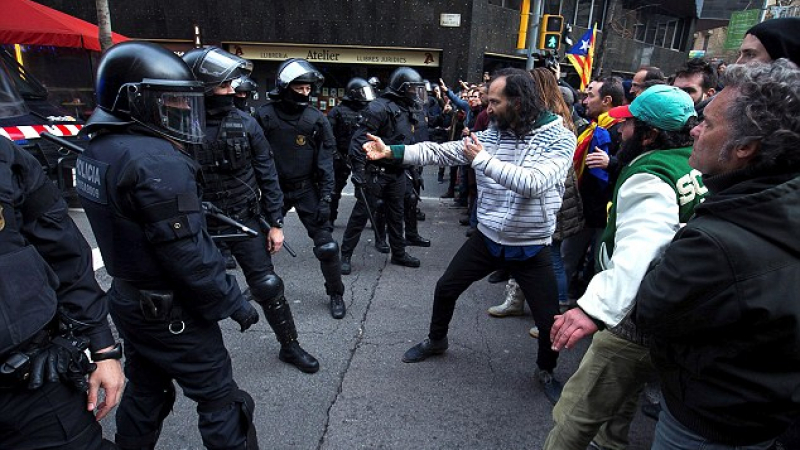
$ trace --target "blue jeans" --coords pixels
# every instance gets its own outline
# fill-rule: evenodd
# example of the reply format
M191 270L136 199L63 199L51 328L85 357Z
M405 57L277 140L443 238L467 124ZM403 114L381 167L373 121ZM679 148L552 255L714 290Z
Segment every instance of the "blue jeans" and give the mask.
M561 254L561 245L562 241L553 240L551 247L552 263L557 283L559 304L567 304L568 300L568 282Z
M774 444L774 440L745 446L729 445L712 442L690 430L678 421L668 410L667 405L662 401L662 410L659 416L659 420L655 430L655 435L651 450L769 450Z

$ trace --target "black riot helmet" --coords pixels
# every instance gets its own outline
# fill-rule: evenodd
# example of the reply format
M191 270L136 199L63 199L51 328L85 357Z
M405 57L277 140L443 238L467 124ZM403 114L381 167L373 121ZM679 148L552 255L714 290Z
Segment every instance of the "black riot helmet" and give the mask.
M217 47L208 47L206 48L198 48L187 51L182 57L184 61L189 67L196 78L204 84L206 96L212 95L214 88L224 83L251 74L253 66L251 62L223 50Z
M318 91L324 81L324 76L312 65L307 60L300 58L292 58L283 62L279 67L277 72L275 89L268 94L274 99L279 99L298 106L306 106L309 101L310 95L304 95L297 93L290 89L290 85L295 84L310 84L312 88L311 94Z
M235 94L246 94L246 96L253 96L256 94L258 85L253 79L248 76L243 76L233 80L231 85L234 90ZM256 100L258 98L252 97Z
M235 96L233 100L235 106L241 110L248 111L248 99L258 100L257 85L253 79L248 76L242 76L232 81L231 86L234 90Z
M96 83L97 107L84 128L84 132L91 133L99 129L129 125L137 123L162 136L186 143L201 143L203 138L205 113L202 83L197 82L192 73L183 61L171 51L152 43L131 41L114 45L103 56L98 67Z
M341 98L345 101L350 101L366 103L375 99L376 97L375 91L372 85L366 80L359 77L355 77L350 80L347 85L345 91L345 95Z
M376 92L380 89L381 85L380 79L378 77L374 76L369 78L368 83L373 87Z
M419 73L415 70L409 67L399 67L390 75L389 84L387 88L387 94L393 95L399 99L403 99L412 104L424 104L427 100L427 93L424 81Z

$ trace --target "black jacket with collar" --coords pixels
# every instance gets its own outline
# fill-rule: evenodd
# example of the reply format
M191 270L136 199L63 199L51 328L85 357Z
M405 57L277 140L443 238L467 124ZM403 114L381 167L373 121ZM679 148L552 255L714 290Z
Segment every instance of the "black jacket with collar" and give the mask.
M677 234L658 265L642 281L634 313L638 328L652 337L651 355L662 379L662 388L668 409L683 425L711 440L728 444L747 445L777 437L800 413L800 237L800 175L795 172L782 174L755 174L742 172L704 180L713 194L695 209L695 217Z

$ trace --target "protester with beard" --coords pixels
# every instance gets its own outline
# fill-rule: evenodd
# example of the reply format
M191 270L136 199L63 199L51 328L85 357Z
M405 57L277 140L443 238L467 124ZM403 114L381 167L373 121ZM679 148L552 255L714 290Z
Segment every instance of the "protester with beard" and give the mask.
M364 147L370 160L395 159L410 164L435 165L469 164L476 170L479 193L478 214L478 231L469 238L457 253L436 286L429 334L427 338L406 352L402 361L409 363L421 362L431 356L443 354L448 348L447 334L458 297L473 283L497 269L507 268L519 283L540 329L536 375L548 398L554 403L560 392L560 383L553 377L558 355L551 347L549 330L558 311L557 287L552 267L550 251L551 237L555 228L555 216L561 204L564 181L570 166L576 142L574 134L563 125L563 120L547 110L536 92L534 82L528 73L519 69L505 69L497 73L489 88L488 113L493 122L488 130L471 134L462 140L441 144L426 142L414 145L386 145L374 135Z
M629 430L643 386L654 374L645 337L638 333L628 315L633 306L637 290L649 264L660 255L678 230L690 217L707 192L702 183L700 172L691 168L688 163L691 147L690 129L697 123L693 101L688 94L676 87L659 85L647 89L634 100L632 104L611 109L609 116L625 120L621 128L623 144L617 158L625 165L614 188L608 223L598 242L597 273L578 302L578 306L557 317L550 333L554 350L572 349L580 339L596 333L578 369L566 383L561 398L553 410L554 427L547 438L544 449L585 449L593 441L598 448L627 448Z

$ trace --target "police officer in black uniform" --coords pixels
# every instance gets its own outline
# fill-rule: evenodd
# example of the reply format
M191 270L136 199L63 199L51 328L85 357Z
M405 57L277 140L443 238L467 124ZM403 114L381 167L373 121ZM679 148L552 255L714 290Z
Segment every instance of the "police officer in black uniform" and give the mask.
M226 242L226 246L242 268L252 297L262 308L266 318L281 345L278 359L294 365L303 372L313 373L319 370L319 362L300 347L297 340L298 336L290 307L285 298L283 280L275 273L270 253L277 253L283 244L283 195L280 189L271 149L260 127L254 118L236 108L234 102L236 98L232 81L242 79L243 73L249 71L249 62L217 47L208 47L187 51L182 58L205 87L206 124L204 145L195 152L197 162L201 165L203 200L209 201L227 216L253 229L264 229L258 237L239 239ZM229 235L237 231L231 226L212 217L207 218L209 232L213 235Z
M333 227L330 222L332 193L334 185L333 156L335 149L335 140L329 123L321 111L309 104L310 94L322 84L324 77L305 59L292 58L282 63L278 69L275 89L268 94L273 101L257 110L257 117L273 150L281 189L284 194L283 214L293 207L314 243L314 253L318 260L325 280L326 293L330 296L330 312L334 319L342 319L346 313L346 307L343 299L344 289L341 274L338 243L332 238Z
M93 450L114 448L113 443L103 440L99 422L116 404L124 384L124 378L119 360L123 353L116 345L109 326L107 300L94 277L91 250L69 215L67 205L56 187L47 177L34 157L4 137L0 137L0 285L0 449L58 449L76 448ZM98 402L99 387L105 391L105 402ZM87 347L92 352L93 364L85 355Z
M353 172L351 178L358 191L367 191L367 199L359 194L344 234L342 246L342 261L343 273L350 273L352 255L368 219L368 210L375 212L378 204L369 198L379 199L384 203L391 255L390 263L409 267L420 267L420 261L405 252L406 243L403 238L404 202L407 181L405 168L396 161L367 161L362 146L367 140L366 133L380 136L386 143L399 144L414 144L416 128L424 121L421 106L426 96L425 84L418 72L408 67L400 67L393 72L386 90L378 99L370 103L363 113L363 120L352 138L349 152ZM373 204L367 205L367 200Z
M116 444L123 449L154 449L164 420L175 400L174 379L188 397L197 402L198 422L204 446L210 449L245 449L258 448L253 423L254 402L251 396L239 388L233 379L231 359L224 345L218 320L230 317L245 331L259 320L257 310L244 298L233 276L226 273L223 260L206 229L198 182L199 168L188 150L193 145L202 144L205 114L202 83L195 81L192 72L176 54L150 42L125 42L108 49L98 67L96 92L99 105L83 129L93 135L87 150L77 160L77 189L112 281L108 294L111 315L125 344L125 367L128 383L116 415Z
M235 92L234 105L242 111L252 116L255 116L255 108L249 104L249 100L258 100L257 83L249 76L245 75L231 81L231 85Z
M336 151L334 155L334 163L335 186L331 198L331 223L333 224L338 216L338 208L342 192L350 175L349 152L350 141L361 120L361 112L369 102L376 98L374 88L363 78L355 77L348 82L345 93L340 104L329 111L327 118L332 128L336 141Z

